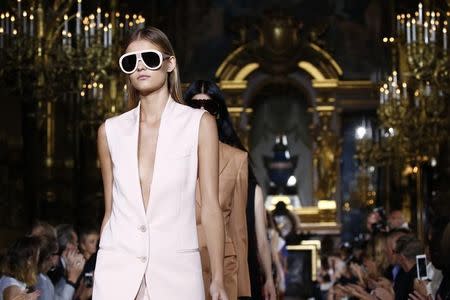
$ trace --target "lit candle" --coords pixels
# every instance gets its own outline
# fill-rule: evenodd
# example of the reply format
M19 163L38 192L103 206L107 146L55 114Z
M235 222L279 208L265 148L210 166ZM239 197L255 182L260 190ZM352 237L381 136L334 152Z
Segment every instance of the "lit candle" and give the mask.
M430 43L431 42L435 42L436 40L436 26L433 25L431 29Z
M113 33L112 28L112 24L110 24L112 23L108 24L108 46L111 46L112 44L112 37Z
M10 29L12 33L13 33L15 29L14 28L15 17L13 16L10 17L11 24L11 28Z
M89 48L89 26L85 25L87 26L84 26L84 31L85 47L86 49Z
M102 100L103 96L103 85L101 82L99 85L99 92L98 99L101 100Z
M397 32L397 36L400 36L401 32L401 16L399 15L397 15L397 21L396 23L397 27L396 25Z
M130 16L127 14L125 16L125 23L124 21L125 27L125 32L128 32L128 25L129 21L128 20Z
M103 29L104 33L103 31L103 45L105 49L108 45L108 28L105 26Z
M22 30L24 35L27 35L27 17L28 15L26 11L24 11L23 14L23 28Z
M425 22L424 25L424 40L425 44L428 44L429 42L429 37L428 22Z
M406 40L408 44L411 43L411 24L409 20L406 25L407 36L407 40Z
M72 35L70 31L67 35L68 40L68 44L69 48L72 48Z
M22 16L21 7L21 0L17 0L17 15L20 19L21 14Z
M420 26L423 22L423 7L422 3L419 3L418 8L419 15L418 18L418 23Z
M0 49L4 47L4 28L2 27L0 27Z
M424 92L425 96L430 96L431 94L431 86L429 82L427 80L425 90Z
M403 96L406 100L407 96L407 83L405 82L402 83L403 92Z
M64 18L64 31L67 32L68 32L68 17L65 13Z
M120 13L118 12L115 13L114 25L115 29L117 29L119 25L119 23Z
M8 35L10 34L10 25L9 12L6 12L5 17L5 34Z
M380 89L380 104L384 104L384 89L382 86Z
M82 8L81 6L82 0L77 0L77 5L76 22L76 32L77 36L81 34L81 26L82 12Z
M66 35L67 35L66 31L63 30L62 33L62 44L63 48L65 47L66 43Z
M100 27L101 19L101 9L99 6L97 9L97 20L96 18L97 24L96 23L97 27L98 28Z
M32 14L30 14L30 36L33 37L34 35L34 15Z
M92 96L95 100L97 97L97 82L95 82L92 84L93 88L93 96Z
M416 21L414 18L412 21L412 42L416 42Z
M2 13L0 15L0 25L2 29L3 27L3 31L6 35L5 19L5 15L6 14Z
M90 18L90 31L89 33L91 38L93 38L95 34L95 26L94 17L95 19L94 15L90 15L89 20Z
M443 28L443 49L446 50L447 50L447 28Z
M124 25L125 24L121 22L119 25L119 38L122 39L123 37Z

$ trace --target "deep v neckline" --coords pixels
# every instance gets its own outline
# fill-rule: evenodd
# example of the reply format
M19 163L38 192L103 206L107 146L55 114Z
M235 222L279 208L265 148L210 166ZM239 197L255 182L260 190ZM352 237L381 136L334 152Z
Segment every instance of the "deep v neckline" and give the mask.
M136 149L136 157L137 175L138 185L140 193L140 201L145 215L147 216L148 214L151 201L151 197L153 189L153 184L155 180L155 176L157 167L158 157L158 150L160 141L161 131L163 128L164 115L170 102L173 101L170 96L164 107L159 123L157 130L155 151L154 155L153 164L153 169L150 173L151 175L151 179L149 185L149 190L147 199L147 206L145 205L144 200L144 195L142 186L141 182L140 163L139 159L140 145L140 134L141 130L140 126L141 116L141 102L139 102L137 109Z

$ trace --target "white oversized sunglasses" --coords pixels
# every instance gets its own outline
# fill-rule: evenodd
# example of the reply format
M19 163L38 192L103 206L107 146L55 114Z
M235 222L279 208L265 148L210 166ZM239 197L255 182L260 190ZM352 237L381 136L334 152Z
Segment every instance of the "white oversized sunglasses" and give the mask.
M161 52L157 50L144 50L142 51L137 51L126 53L121 56L119 60L119 65L122 71L127 74L131 74L135 72L138 66L139 60L142 61L146 68L152 70L156 70L160 68L162 64L163 60L171 57L172 56Z

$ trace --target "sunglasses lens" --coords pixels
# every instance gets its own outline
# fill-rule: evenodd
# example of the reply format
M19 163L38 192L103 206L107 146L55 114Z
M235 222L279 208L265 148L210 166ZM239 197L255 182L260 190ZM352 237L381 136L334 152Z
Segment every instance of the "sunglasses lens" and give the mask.
M131 72L135 69L137 60L137 56L135 54L131 54L124 57L123 58L121 62L121 66L124 71L127 72Z
M157 53L153 52L144 52L140 55L142 55L142 59L147 67L152 68L150 69L155 69L159 67L161 63L161 59L159 55Z

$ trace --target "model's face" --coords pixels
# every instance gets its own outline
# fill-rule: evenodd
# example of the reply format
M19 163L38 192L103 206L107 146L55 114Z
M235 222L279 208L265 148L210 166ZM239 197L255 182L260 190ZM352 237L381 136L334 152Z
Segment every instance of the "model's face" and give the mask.
M136 71L129 75L132 86L137 89L141 95L147 95L152 93L162 88L167 82L169 73L173 71L176 65L175 57L171 56L172 57L163 60L160 68L156 70L151 70L147 68L141 60L138 61L138 65ZM161 49L154 44L149 41L141 39L132 42L126 49L126 53L138 51L155 50L163 53L162 49Z
M97 234L88 234L83 241L80 245L80 246L82 250L90 255L94 254L96 252L97 248L97 244L99 239L99 235Z

